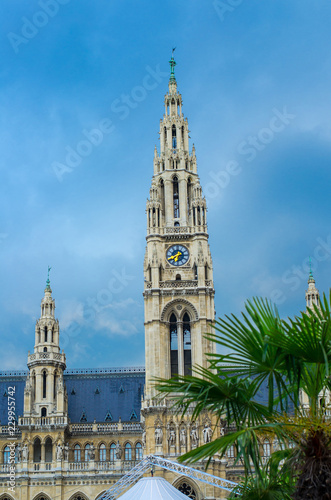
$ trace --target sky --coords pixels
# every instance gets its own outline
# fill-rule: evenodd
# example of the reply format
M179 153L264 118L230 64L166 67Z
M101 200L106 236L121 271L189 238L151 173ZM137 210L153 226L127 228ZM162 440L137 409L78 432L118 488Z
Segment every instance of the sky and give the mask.
M39 318L48 267L61 331L61 346L66 354L68 368L93 368L144 365L143 268L146 230L145 206L153 172L153 154L164 109L163 99L168 87L170 50L175 46L176 76L198 161L198 171L208 207L208 224L214 269L216 316L241 313L246 299L261 295L275 301L282 317L294 316L304 309L310 256L318 290L328 292L331 285L330 167L331 163L330 125L331 69L331 3L327 0L193 0L187 1L109 0L2 0L0 7L1 30L0 51L0 370L26 369L28 350L33 351L35 322Z

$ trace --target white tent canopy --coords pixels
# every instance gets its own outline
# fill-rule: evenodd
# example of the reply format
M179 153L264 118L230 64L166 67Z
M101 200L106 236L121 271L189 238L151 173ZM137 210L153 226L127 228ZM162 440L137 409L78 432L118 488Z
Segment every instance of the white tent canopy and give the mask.
M129 490L121 496L120 495L119 500L188 500L188 497L179 491L165 480L164 478L156 477L148 477L141 479Z

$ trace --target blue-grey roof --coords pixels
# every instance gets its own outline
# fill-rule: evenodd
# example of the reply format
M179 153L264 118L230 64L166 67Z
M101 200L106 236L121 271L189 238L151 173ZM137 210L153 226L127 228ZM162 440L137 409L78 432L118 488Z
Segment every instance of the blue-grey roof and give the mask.
M8 425L8 401L12 402L12 399L8 400L8 393L11 389L10 388L14 387L15 389L13 396L10 396L15 398L15 404L16 405L11 405L11 409L15 406L15 413L17 418L23 414L24 396L24 391L26 376L26 372L1 372L0 379L0 425Z
M68 412L71 423L88 422L98 422L111 421L116 422L121 418L122 422L140 420L141 399L145 382L145 368L115 368L113 369L96 369L70 370L66 371L64 377L68 395ZM23 415L24 389L27 371L21 372L0 372L0 420L2 425L7 425L8 407L8 400L7 395L9 386L15 386L16 417Z

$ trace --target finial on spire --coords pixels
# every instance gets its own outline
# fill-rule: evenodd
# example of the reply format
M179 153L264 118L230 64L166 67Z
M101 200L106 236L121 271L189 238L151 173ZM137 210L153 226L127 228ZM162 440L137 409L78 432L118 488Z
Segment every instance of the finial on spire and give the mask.
M46 285L46 289L50 289L50 282L49 275L51 268L52 267L48 266L48 271Z
M313 273L312 272L312 268L311 257L309 257L309 268L310 266L309 276L308 283L314 281Z
M176 63L174 59L174 52L176 49L176 47L175 46L172 50L172 56L169 62L171 70L170 79L170 81L176 81L174 71L174 69L176 65Z

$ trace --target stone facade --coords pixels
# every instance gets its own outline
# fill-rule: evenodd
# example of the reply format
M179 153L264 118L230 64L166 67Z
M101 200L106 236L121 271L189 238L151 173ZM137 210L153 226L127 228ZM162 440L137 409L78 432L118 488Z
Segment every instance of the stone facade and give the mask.
M207 366L207 356L215 348L204 336L210 329L215 316L214 303L213 265L208 240L206 202L200 185L194 144L190 152L188 122L182 112L182 100L173 71L175 63L172 57L169 87L165 99L165 112L160 122L160 148L154 152L154 170L147 208L147 242L144 264L145 346L146 368L90 370L67 370L65 353L60 351L61 340L59 323L55 318L55 304L48 279L41 305L41 315L36 324L34 352L28 355L28 372L9 372L0 374L0 500L95 500L146 455L153 454L175 460L180 455L223 434L227 429L207 412L192 420L190 411L183 417L175 413L171 406L171 401L158 399L153 385L155 377L168 378L175 373L190 374L193 365ZM155 474L163 477L191 498L196 500L225 498L226 494L220 489L182 477L168 471L156 470ZM226 460L214 456L207 471L219 477L236 480L243 471L241 464L234 466L235 452L230 448ZM311 275L306 300L309 308L320 299ZM261 454L266 458L277 445L266 440L261 445ZM198 463L195 467L205 469L205 463ZM9 407L15 401L15 412Z
M184 419L174 413L168 401L157 401L153 381L154 376L170 377L174 373L190 373L194 364L207 365L205 353L213 349L204 336L214 319L214 294L212 261L208 241L206 206L199 180L194 144L190 152L188 123L182 112L182 97L178 92L173 70L175 62L171 59L172 69L168 92L165 97L165 113L160 123L160 152L154 152L154 172L147 208L147 245L144 266L144 278L146 376L144 368L67 371L65 353L60 351L61 340L59 323L55 318L55 303L48 278L41 306L41 315L36 324L34 352L28 355L28 372L6 372L0 378L1 403L0 468L0 500L95 500L146 455L157 454L174 460L181 454L219 435L221 430L213 415L205 414L193 422L188 414ZM171 472L157 470L156 474L164 477L191 498L223 498L221 490L180 477ZM215 457L209 468L210 473L225 477L225 464ZM7 406L13 396L16 406L12 416L6 421ZM10 470L15 460L15 478L11 489ZM11 424L11 418L15 420L15 432ZM202 463L196 467L204 468Z

